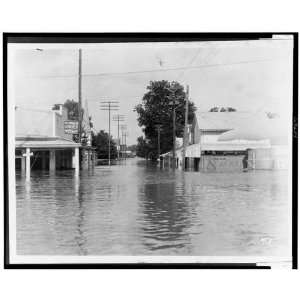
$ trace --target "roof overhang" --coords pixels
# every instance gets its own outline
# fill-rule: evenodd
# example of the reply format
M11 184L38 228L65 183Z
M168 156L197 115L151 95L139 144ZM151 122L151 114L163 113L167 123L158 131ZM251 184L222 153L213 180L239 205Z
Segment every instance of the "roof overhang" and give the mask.
M217 143L201 144L201 151L244 151L248 149L268 148L270 148L270 144L266 143L256 142L258 143L252 142L254 143L225 143L219 142Z
M15 148L29 148L50 149L68 149L77 148L81 147L81 144L73 142L73 141L63 138L59 137L46 137L38 136L40 137L34 136L29 136L25 137L16 137L15 140Z

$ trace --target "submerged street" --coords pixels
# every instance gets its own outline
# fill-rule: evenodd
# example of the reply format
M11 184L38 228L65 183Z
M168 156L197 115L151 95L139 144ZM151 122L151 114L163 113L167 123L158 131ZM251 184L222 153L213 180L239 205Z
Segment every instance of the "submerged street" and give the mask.
M17 208L17 254L36 255L158 255L229 255L233 256L246 255L283 255L290 256L290 229L288 221L290 216L287 193L287 171L261 171L226 173L183 172L179 170L162 169L150 162L135 157L113 166L97 166L93 170L83 171L76 177L73 170L61 171L52 174L47 171L32 171L30 182L26 182L24 177L17 173L16 180Z

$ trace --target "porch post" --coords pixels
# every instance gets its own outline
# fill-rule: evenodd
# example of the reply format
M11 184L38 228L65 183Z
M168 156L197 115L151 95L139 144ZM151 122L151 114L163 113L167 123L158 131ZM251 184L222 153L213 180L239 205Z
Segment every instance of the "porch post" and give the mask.
M51 171L55 171L56 167L56 155L55 150L50 150L49 163L49 170Z
M30 173L31 169L30 162L30 148L26 148L26 180L29 180L30 178Z
M74 160L75 170L75 174L78 175L79 173L79 166L80 168L79 163L80 165L79 158L79 147L76 147L74 150Z
M26 171L26 158L22 155L26 153L25 152L23 149L21 153L22 154L21 163L21 171L23 175Z

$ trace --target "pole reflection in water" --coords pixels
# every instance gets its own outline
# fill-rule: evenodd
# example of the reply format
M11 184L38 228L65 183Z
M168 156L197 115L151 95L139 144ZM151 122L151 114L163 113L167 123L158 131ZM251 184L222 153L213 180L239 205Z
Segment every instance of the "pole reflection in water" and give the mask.
M80 188L80 180L79 176L74 176L74 185L75 197L75 201L77 200L78 204L77 221L77 235L75 235L75 240L76 240L80 256L81 255L85 255L87 254L87 250L85 249L86 243L86 239L84 236L84 228L85 214L84 209L85 211L84 200L82 196L84 192L83 188Z
M170 173L168 179L162 177L158 171L154 182L146 183L142 188L141 194L143 195L140 201L143 214L142 230L144 231L144 243L149 250L154 251L158 254L167 254L171 250L173 252L178 254L186 250L182 248L188 248L190 244L189 237L186 233L187 229L190 225L191 211L186 198L181 194L184 190L184 180L178 183L173 177L175 173Z
M71 170L53 173L32 171L31 179L27 186L24 176L16 176L17 208L17 254L72 255L229 255L233 256L244 255L275 255L286 256L290 255L290 208L288 204L286 171L269 171L238 173L210 173L172 171L139 159L128 159L121 164L110 166L99 166L90 171L82 171L78 176Z

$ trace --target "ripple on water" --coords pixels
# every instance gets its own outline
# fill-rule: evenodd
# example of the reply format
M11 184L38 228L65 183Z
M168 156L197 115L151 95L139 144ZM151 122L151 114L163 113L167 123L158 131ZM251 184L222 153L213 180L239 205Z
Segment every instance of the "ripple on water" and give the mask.
M286 172L260 172L208 174L204 173L163 170L133 158L122 165L97 167L91 172L82 172L79 179L75 179L73 171L57 171L54 175L47 172L37 172L33 171L30 184L26 183L21 175L16 175L17 211L17 253L22 254L101 255L115 254L120 255L267 255L289 255L290 242L288 238L290 231L286 179Z

